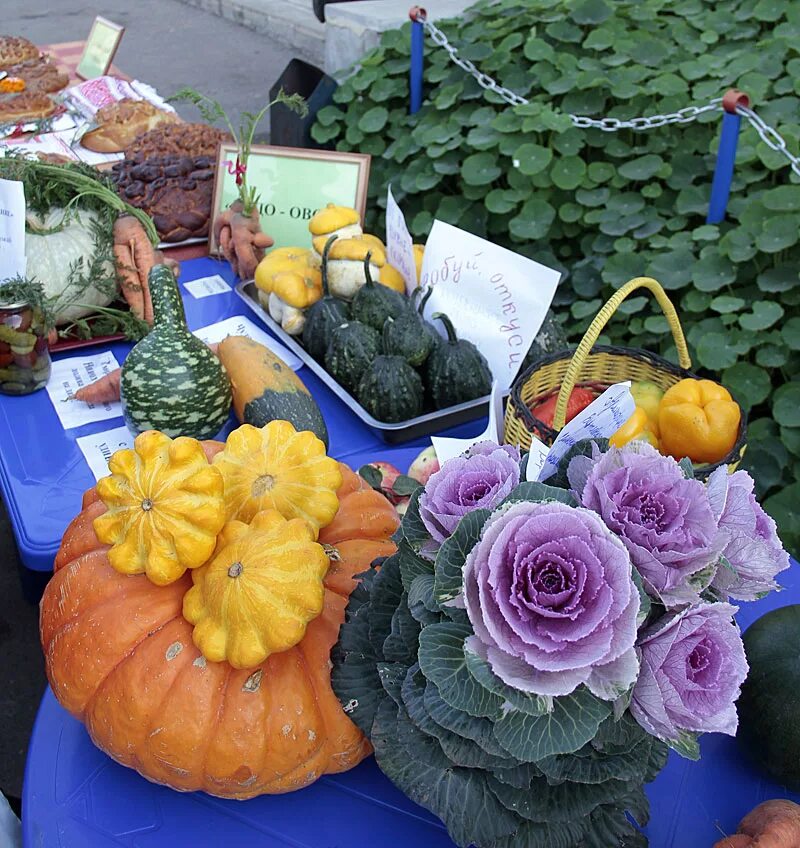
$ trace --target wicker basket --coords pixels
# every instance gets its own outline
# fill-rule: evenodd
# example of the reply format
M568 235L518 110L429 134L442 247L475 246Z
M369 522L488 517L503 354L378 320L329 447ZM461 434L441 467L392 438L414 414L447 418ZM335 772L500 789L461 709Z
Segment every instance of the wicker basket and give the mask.
M679 318L672 303L658 282L645 276L633 279L620 288L600 310L575 351L568 350L548 356L536 362L519 375L513 386L506 409L504 438L506 443L520 446L524 451L530 448L532 432L546 444L551 445L564 424L568 400L574 387L579 386L601 391L613 384L626 380L636 381L649 380L665 390L684 378L697 376L690 371L691 361ZM599 346L594 344L608 321L625 298L642 287L652 293L663 310L673 335L680 365L676 365L655 354L639 349ZM727 465L731 473L741 460L746 448L746 417L743 410L737 440L729 454L718 463L695 465L695 478L704 479L719 465ZM557 393L558 397L552 428L531 414L530 408Z

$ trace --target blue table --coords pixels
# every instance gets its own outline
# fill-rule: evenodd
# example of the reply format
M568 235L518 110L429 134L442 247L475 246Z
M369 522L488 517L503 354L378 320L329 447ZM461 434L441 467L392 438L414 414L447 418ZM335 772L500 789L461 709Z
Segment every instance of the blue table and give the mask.
M409 800L379 771L372 757L348 773L323 778L302 791L280 796L265 796L245 802L225 801L199 793L183 794L152 784L130 769L122 767L95 748L82 724L66 714L48 689L40 707L29 748L23 799L23 848L231 848L373 848L380 845L416 848L455 848L439 821ZM710 734L702 739L702 759L696 764L671 753L667 766L647 789L653 818L646 830L652 848L710 848L725 833L732 833L745 813L765 799L787 796L800 803L800 798L761 776L744 760L734 738ZM800 601L800 565L792 560L792 566L780 579L786 590L742 607L737 617L743 629L770 609ZM404 471L418 449L374 447L348 453L354 467L382 456Z
M62 428L46 392L41 391L25 397L0 396L0 490L9 513L24 568L46 574L50 572L64 529L79 509L82 493L96 482L76 442L78 437L108 430L121 425L122 419L108 419L66 431ZM346 406L307 368L303 367L298 374L321 406L330 436L330 453L345 460L353 452L374 448L378 459L384 447L379 436L354 416ZM257 324L263 324L233 292L197 299L183 291L189 329L204 327L233 315L246 315ZM217 274L233 286L235 278L227 262L201 258L182 262L181 283ZM468 436L479 433L486 427L483 419L453 429L447 434ZM99 348L112 350L118 362L122 362L131 346L128 342L119 342ZM232 416L219 436L223 437L237 424ZM429 443L425 438L408 444L421 447ZM61 357L75 356L77 352L66 352Z

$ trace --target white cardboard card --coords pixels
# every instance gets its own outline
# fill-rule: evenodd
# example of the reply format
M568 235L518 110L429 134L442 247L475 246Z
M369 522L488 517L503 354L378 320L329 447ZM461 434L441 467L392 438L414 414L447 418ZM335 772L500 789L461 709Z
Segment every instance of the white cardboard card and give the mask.
M26 210L24 188L22 181L0 179L0 286L6 280L19 276L25 277L26 272L25 241L25 228Z
M247 317L240 315L236 315L199 329L193 330L193 334L206 343L213 343L221 341L228 336L245 336L264 345L283 361L293 370L298 371L302 366L302 361L279 342L270 336Z
M455 227L436 220L426 244L420 283L434 287L424 313L428 319L436 312L447 313L459 336L473 342L485 357L503 393L509 389L532 342L539 330L552 300L560 277L559 272ZM444 329L437 320L437 329L444 336Z
M608 438L622 426L634 412L635 402L630 391L631 381L626 381L611 386L569 422L559 433L536 477L531 476L535 469L529 461L527 479L545 481L555 472L559 462L571 447L579 441L589 438Z
M398 270L404 278L408 295L415 290L418 284L415 258L412 238L407 227L403 213L392 195L391 184L387 189L386 228L386 236L387 258L390 264Z
M96 381L104 375L118 368L119 364L111 351L97 353L93 352L86 355L57 360L52 363L51 375L46 387L47 392L64 430L82 426L89 423L102 420L123 417L120 401L95 404L74 401L73 396L77 390Z
M87 462L96 481L109 474L108 462L113 454L118 450L133 447L134 437L125 425L113 429L90 435L77 438L76 441Z
M200 278L183 283L183 288L191 294L196 299L201 299L209 296L226 293L232 290L230 286L220 275L216 274L211 276Z
M486 430L477 437L465 439L433 436L431 440L440 465L448 460L461 454L474 444L484 441L502 442L503 426L503 393L500 389L498 380L494 380L492 386L489 405L489 420Z

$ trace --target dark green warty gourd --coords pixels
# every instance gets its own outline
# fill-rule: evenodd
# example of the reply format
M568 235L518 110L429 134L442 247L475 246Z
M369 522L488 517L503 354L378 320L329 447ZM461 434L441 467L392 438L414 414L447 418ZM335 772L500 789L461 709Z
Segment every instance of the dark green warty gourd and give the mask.
M361 376L379 354L381 346L379 333L371 327L355 320L341 325L333 330L325 358L325 368L334 379L349 392L353 393L357 387Z
M492 375L487 361L474 344L464 339L458 339L452 323L448 317L442 313L434 313L433 319L441 320L447 332L447 338L439 340L427 359L426 366L426 383L433 405L437 410L460 404L489 394L491 390Z
M425 362L438 338L436 331L422 316L422 310L432 291L431 287L417 307L416 300L421 289L417 288L412 295L409 304L402 314L395 319L388 317L386 321L387 331L387 349L390 354L402 356L409 364L415 367L420 367Z
M400 293L382 284L373 282L370 270L371 253L367 253L364 263L366 283L356 293L351 304L351 314L353 319L372 327L379 332L383 330L384 324L388 317L397 318L407 310L408 299Z
M148 280L154 311L154 326L148 335L134 346L123 363L121 374L121 399L124 418L129 429L134 433L152 429L160 430L171 437L184 436L205 439L215 436L228 418L231 402L231 389L228 377L220 361L205 344L188 330L182 301L174 275L168 266L159 263L150 270Z
M333 243L338 237L333 234L327 241L323 250L321 270L323 297L307 310L305 323L302 335L303 344L306 349L316 360L320 361L324 359L332 333L335 328L348 321L350 317L350 306L345 302L329 294L328 281L328 254Z
M356 394L357 400L365 410L377 420L388 423L402 422L419 416L423 412L424 391L421 377L402 357L384 354L376 357L361 377ZM384 350L386 343L386 333L384 332Z

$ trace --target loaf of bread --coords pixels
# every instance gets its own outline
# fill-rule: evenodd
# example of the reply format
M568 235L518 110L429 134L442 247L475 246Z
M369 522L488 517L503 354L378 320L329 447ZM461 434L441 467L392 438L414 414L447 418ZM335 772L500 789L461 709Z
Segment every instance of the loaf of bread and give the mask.
M100 153L121 153L133 142L136 137L164 123L175 123L179 120L175 114L159 109L147 101L141 100L124 99L100 108L94 117L98 127L82 136L81 145L89 150Z
M27 39L18 36L0 35L0 69L5 69L23 62L34 59L38 59L40 55L40 51L38 47Z
M68 83L68 76L62 72L52 63L44 59L33 59L6 68L9 77L22 79L25 85L24 91L31 93L53 93L65 88Z
M141 155L113 164L112 175L119 195L130 204L141 209L151 216L162 241L173 243L193 238L207 238L214 183L215 163L210 157L184 157L174 155L146 158Z
M140 156L148 159L154 157L172 155L194 157L202 156L215 157L220 141L230 140L230 136L218 128L200 123L163 125L136 138L125 150L127 160Z
M26 91L6 99L0 99L0 125L12 123L43 119L54 114L58 108L57 104L46 94Z

